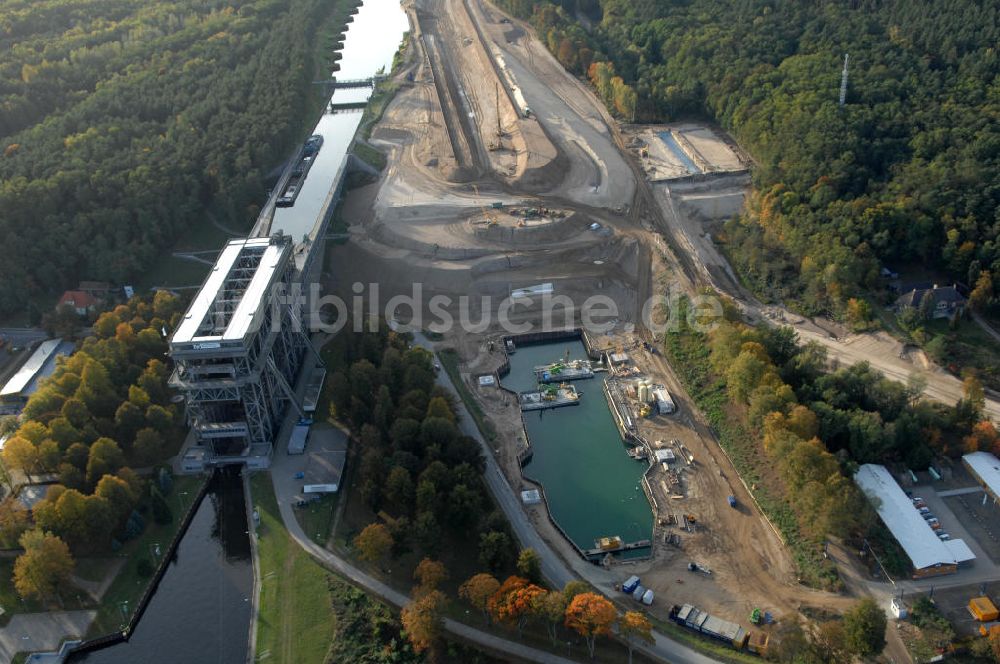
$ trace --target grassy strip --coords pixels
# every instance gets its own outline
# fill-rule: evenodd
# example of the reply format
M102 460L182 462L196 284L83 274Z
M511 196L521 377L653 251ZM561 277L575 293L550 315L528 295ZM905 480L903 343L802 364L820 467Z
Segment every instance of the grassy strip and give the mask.
M801 536L796 515L783 496L763 483L760 469L765 468L772 462L764 456L761 446L754 435L739 418L732 417L728 411L729 401L723 380L709 372L709 350L707 337L681 325L679 329L669 331L665 338L665 350L681 381L707 419L720 444L732 461L737 471L751 490L761 509L780 532L795 559L801 583L818 588L834 589L841 583L833 563L824 559L816 542Z
M336 624L330 605L328 586L330 575L317 563L289 536L282 523L269 474L256 472L250 479L253 501L260 513L260 524L258 528L261 584L257 639L257 656L278 663L313 662L327 661Z
M129 617L135 611L139 600L152 579L139 574L137 567L140 560L147 560L155 565L158 561L153 560L153 547L158 543L162 551L166 551L168 545L177 534L183 516L191 506L206 478L199 476L179 476L174 479L173 489L167 499L174 517L170 524L158 525L151 517L147 517L147 526L139 537L124 544L118 555L127 559L121 570L104 595L98 608L98 613L88 632L90 638L107 634L120 630L124 623L122 608L126 601Z
M250 479L254 505L259 509L260 523L258 530L262 585L257 646L258 658L282 664L296 664L300 662L392 662L396 664L415 664L426 661L422 655L415 654L403 635L396 611L328 571L301 549L284 528L275 499L270 477L267 473L256 473ZM442 661L490 664L500 661L464 645L446 641L441 647Z
M699 652L709 655L716 661L731 664L759 664L763 662L761 658L748 652L738 651L716 640L695 633L670 621L659 620L651 615L647 615L650 619L655 629L672 639L682 643Z
M470 391L462 379L459 369L459 358L457 352L452 349L445 349L437 353L443 367L448 374L462 401L472 416L481 434L489 443L496 439L497 433L494 425L486 416L474 395Z
M317 544L324 546L329 539L338 500L339 493L335 494L322 494L320 499L296 510L298 520L306 534L312 538Z
M353 146L353 153L360 159L379 171L383 171L387 163L387 158L385 154L368 144L360 141L356 141Z
M403 36L402 40L393 58L392 67L389 74L390 78L380 83L369 100L364 112L361 124L361 134L365 140L369 139L375 126L381 119L386 109L400 87L398 83L391 80L391 76L395 74L405 64L410 42L410 32L406 31Z

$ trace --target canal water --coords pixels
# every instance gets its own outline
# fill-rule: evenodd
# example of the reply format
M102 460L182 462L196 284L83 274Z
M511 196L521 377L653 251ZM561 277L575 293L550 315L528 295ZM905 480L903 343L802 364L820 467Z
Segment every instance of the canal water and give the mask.
M275 209L270 235L280 230L298 242L312 232L333 184L339 181L351 143L362 118L361 109L324 114L312 132L324 137L323 145L292 207ZM369 78L381 71L387 73L391 71L393 58L409 26L408 19L398 0L365 0L348 27L341 53L340 70L335 73L337 80L344 81ZM366 101L372 91L368 88L346 88L334 92L330 100L339 103Z
M541 411L524 413L525 426L533 449L533 457L524 468L524 476L542 484L554 519L579 548L595 548L594 540L600 537L619 535L627 542L651 538L653 512L639 483L648 463L631 459L615 425L603 391L604 374L599 372L595 378L573 382L582 395L580 405ZM586 351L580 339L568 339L544 344L520 346L510 357L511 373L501 381L504 386L521 392L531 390L537 386L532 369L536 366L564 359L568 350L570 359L587 359ZM648 549L622 553L623 557L648 555Z
M212 664L244 664L247 654L253 575L244 498L239 470L234 467L216 472L202 501L169 566L129 641L88 653L73 656L68 661L74 664L174 664L185 662Z

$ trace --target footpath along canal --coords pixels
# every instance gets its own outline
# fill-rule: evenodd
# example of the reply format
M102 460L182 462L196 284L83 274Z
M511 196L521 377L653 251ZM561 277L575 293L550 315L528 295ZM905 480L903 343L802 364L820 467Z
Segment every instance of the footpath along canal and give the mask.
M533 449L533 456L523 470L525 476L543 485L552 516L573 542L581 549L592 549L596 538L619 535L626 543L652 538L652 509L639 483L648 463L631 459L614 423L603 390L604 372L592 379L573 381L576 388L583 393L578 406L524 413L525 427ZM536 389L533 367L565 359L568 350L570 359L587 359L586 350L578 338L521 346L510 357L510 373L501 381L505 387L521 392ZM618 554L625 558L648 555L648 548Z

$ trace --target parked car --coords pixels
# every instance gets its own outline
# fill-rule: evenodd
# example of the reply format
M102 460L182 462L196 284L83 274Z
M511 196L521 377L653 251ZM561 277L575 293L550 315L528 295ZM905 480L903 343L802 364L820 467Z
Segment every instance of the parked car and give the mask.
M928 521L935 518L933 514L929 512L922 514L923 518Z
M947 541L951 539L949 534L947 533L937 533L938 538L942 541Z
M917 510L922 514L929 514L931 510L927 507L921 507Z

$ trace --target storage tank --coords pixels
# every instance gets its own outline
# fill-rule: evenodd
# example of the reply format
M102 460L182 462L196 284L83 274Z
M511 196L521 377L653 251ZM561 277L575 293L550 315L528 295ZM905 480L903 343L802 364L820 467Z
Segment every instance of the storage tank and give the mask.
M639 381L637 388L637 392L638 400L642 403L649 403L649 386L643 381Z

